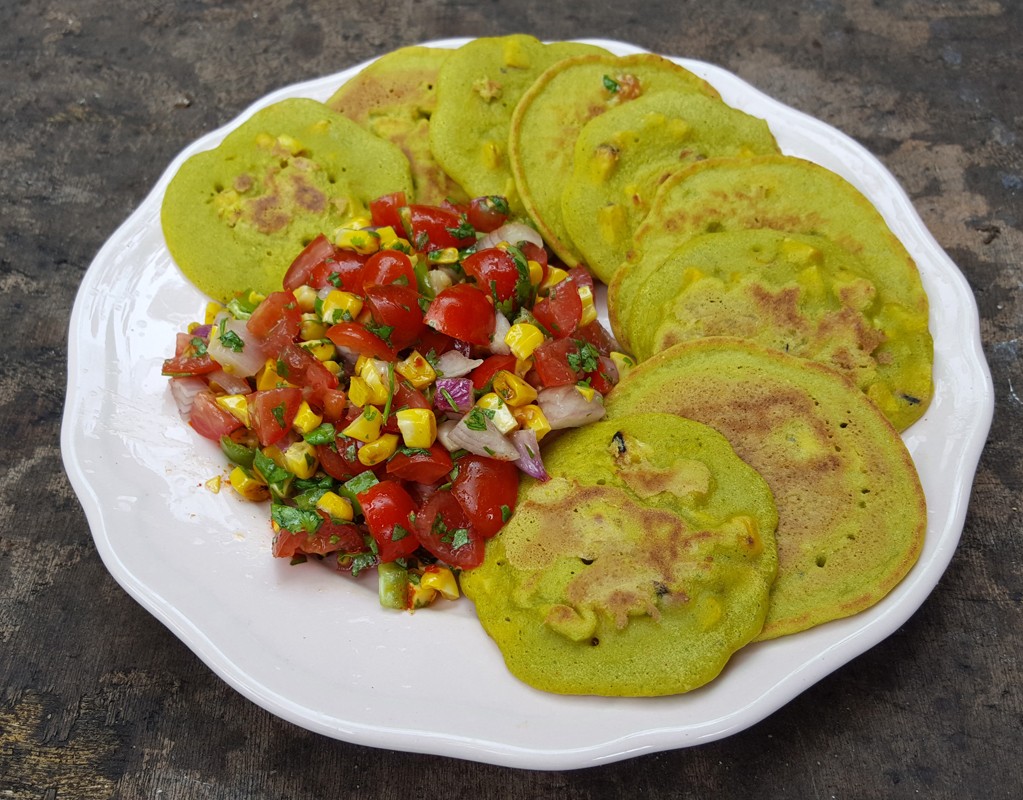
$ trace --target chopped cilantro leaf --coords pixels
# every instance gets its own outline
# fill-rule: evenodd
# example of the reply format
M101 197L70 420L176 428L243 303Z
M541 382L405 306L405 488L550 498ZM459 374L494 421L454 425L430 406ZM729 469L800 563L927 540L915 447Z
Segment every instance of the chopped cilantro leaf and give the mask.
M238 353L242 351L245 345L243 340L234 331L224 331L219 337L220 342L227 348L234 352Z
M322 522L322 518L314 511L303 510L287 505L275 503L271 505L271 518L279 527L294 533L303 533L311 534L316 532Z
M335 440L336 431L333 425L329 422L325 422L302 436L306 442L314 445L329 444Z
M464 418L464 422L467 428L474 431L483 431L487 429L486 419L483 410L478 407L474 407Z

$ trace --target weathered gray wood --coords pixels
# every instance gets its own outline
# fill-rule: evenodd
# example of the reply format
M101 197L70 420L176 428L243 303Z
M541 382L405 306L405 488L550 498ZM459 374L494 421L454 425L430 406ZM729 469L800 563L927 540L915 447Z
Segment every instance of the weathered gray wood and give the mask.
M1023 206L1022 3L995 0L937 3L888 0L782 2L656 0L647 3L457 2L363 4L266 0L219 4L181 0L113 4L96 0L7 2L0 5L0 323L7 336L0 364L0 787L2 798L90 798L563 797L1023 797L1020 667L1023 533L1021 502ZM115 584L95 553L86 522L60 466L58 438L64 391L67 319L80 278L103 241L139 203L172 157L185 145L280 85L335 71L400 45L436 38L518 31L554 38L604 36L720 64L780 99L836 125L875 152L906 187L925 221L976 290L999 404L960 549L934 594L902 630L750 730L716 743L580 772L536 773L363 748L322 738L272 717L231 690Z

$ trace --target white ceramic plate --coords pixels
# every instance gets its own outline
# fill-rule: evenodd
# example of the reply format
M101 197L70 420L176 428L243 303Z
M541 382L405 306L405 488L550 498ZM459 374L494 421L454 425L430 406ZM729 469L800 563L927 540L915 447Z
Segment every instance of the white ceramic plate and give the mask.
M219 450L182 424L159 369L179 330L202 313L206 300L180 274L166 250L159 223L160 201L170 178L187 156L211 147L257 108L292 95L324 99L363 66L281 90L261 100L231 124L200 139L174 161L139 208L106 243L83 278L71 319L67 400L62 431L63 459L105 564L124 589L182 639L216 674L263 708L312 731L366 745L538 769L576 768L719 739L758 722L817 681L894 632L921 605L947 566L960 537L976 465L990 424L994 392L981 348L976 304L964 278L922 224L902 189L877 160L837 130L766 97L728 72L706 64L676 59L714 85L728 103L768 120L784 152L809 158L845 176L871 198L918 262L931 303L931 329L934 334L936 395L927 413L904 437L919 469L929 506L927 537L922 557L907 578L880 604L860 615L782 639L747 647L735 657L718 680L688 695L653 700L555 696L535 691L511 677L466 600L410 615L380 609L373 579L350 581L314 563L294 567L271 557L267 509L203 487L206 480L225 471ZM616 42L594 41L621 55L639 50ZM453 48L465 40L429 43Z

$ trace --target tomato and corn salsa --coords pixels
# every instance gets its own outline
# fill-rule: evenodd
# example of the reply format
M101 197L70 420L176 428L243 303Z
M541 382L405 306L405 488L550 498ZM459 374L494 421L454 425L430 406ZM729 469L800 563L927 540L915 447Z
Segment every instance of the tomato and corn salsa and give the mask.
M546 480L539 443L552 432L602 418L603 396L617 381L620 368L631 363L597 319L591 278L584 268L566 269L549 256L534 229L510 220L503 197L481 197L464 205L416 206L398 192L370 203L371 216L311 241L288 268L281 289L264 296L244 290L225 306L211 302L204 321L177 335L175 355L162 364L181 411L198 434L217 442L232 465L228 483L246 500L269 501L274 555L298 562L313 556L354 575L377 568L382 605L395 608L421 608L438 596L458 597L457 573L482 563L485 544L514 513L520 474Z

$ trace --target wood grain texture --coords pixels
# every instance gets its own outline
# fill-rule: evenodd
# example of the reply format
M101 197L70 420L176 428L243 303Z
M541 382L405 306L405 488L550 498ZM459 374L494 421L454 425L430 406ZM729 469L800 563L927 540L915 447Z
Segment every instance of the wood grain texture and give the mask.
M552 3L547 0L379 2L372 9L321 0L244 0L227 4L188 0L112 4L95 0L37 0L0 3L0 320L8 342L0 353L0 723L0 799L52 798L609 797L933 798L1023 796L1023 696L1019 655L1023 648L1023 483L1021 330L1023 326L1023 103L1019 67L1023 62L1023 3L1002 1L818 0L779 3L744 0L654 0L648 3ZM779 99L833 124L875 152L908 190L922 218L974 287L998 400L994 426L982 460L961 546L936 591L905 627L750 730L711 744L572 773L530 772L360 747L317 736L271 716L229 688L115 584L96 555L83 513L61 469L58 444L65 383L67 322L78 283L101 244L135 208L178 150L276 87L341 69L406 43L451 37L520 32L551 38L602 36L719 64Z

